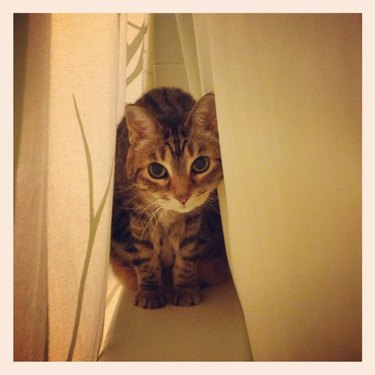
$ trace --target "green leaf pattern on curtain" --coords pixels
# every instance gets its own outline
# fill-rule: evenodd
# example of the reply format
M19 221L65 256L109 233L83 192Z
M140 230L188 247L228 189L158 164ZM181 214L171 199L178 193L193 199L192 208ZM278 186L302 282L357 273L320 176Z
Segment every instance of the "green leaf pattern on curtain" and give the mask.
M72 361L77 338L82 308L85 286L93 247L101 216L109 193L111 178L113 171L114 161L112 164L107 186L99 206L95 214L94 213L94 195L93 172L92 163L89 146L87 140L78 107L74 94L73 97L74 106L84 146L86 160L87 164L89 192L89 221L90 225L89 230L89 237L86 252L85 260L81 278L74 324L70 347L68 352L67 361Z
M67 361L72 361L77 341L83 306L83 301L90 263L96 235L102 213L110 191L110 184L114 166L114 157L106 189L104 193L99 206L96 212L94 212L94 192L93 169L92 160L89 146L75 95L73 93L73 104L84 147L88 176L89 202L89 235L84 263L80 282L73 330L69 349L67 357ZM148 29L146 16L141 25L134 23L139 20L139 16L134 22L128 21L128 26L138 30L133 40L127 43L127 67L132 66L127 70L126 87L134 83L134 90L138 91L140 89L139 84L134 81L144 72L145 62L144 56L147 52L145 46L145 39ZM132 61L137 63L130 64Z
M145 18L141 26L139 26L132 22L128 21L128 25L139 30L136 36L133 41L129 44L127 44L127 65L129 65L130 61L134 58L138 51L140 50L137 63L133 71L128 74L126 81L127 87L143 72L144 66L144 54L146 53L144 39L147 33L148 29Z

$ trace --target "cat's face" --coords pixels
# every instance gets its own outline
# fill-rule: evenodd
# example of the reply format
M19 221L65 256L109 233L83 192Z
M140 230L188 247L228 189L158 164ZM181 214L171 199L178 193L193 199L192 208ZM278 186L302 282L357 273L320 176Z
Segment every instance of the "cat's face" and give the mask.
M147 203L154 208L160 208L184 213L192 210L204 204L211 193L223 179L217 130L215 106L213 94L208 94L199 100L190 113L185 123L168 130L160 124L142 107L135 105L127 106L126 117L129 133L130 147L128 152L127 167L127 174L129 179L140 192Z

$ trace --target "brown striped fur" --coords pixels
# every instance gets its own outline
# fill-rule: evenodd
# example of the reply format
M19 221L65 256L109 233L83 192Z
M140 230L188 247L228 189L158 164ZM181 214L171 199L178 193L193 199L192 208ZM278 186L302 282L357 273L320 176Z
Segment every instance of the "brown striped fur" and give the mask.
M188 94L177 88L161 88L152 90L140 98L137 102L126 107L125 117L117 129L115 179L112 226L111 263L116 274L123 280L137 289L135 304L144 308L159 308L165 305L169 296L176 306L189 306L199 303L201 299L200 286L222 281L228 274L216 188L223 178L221 164L214 97L212 93L205 95L197 102Z

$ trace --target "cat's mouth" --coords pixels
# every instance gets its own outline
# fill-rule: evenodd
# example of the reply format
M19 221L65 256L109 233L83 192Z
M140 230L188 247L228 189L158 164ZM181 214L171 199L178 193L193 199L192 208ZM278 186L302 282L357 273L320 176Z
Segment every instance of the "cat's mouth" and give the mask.
M198 196L194 196L192 197L184 203L182 203L176 199L174 198L160 199L158 203L161 208L174 211L181 213L186 213L195 209L203 205L206 201L209 195L209 193L205 193Z

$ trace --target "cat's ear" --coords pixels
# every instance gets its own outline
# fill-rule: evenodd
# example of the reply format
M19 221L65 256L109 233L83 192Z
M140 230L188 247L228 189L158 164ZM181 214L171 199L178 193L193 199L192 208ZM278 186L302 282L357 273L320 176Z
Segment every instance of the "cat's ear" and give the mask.
M217 120L216 113L215 98L213 93L208 93L199 99L192 110L190 115L193 127L199 127L200 129L204 128L211 131L217 132Z
M134 104L130 104L126 106L125 111L126 123L128 128L129 134L129 141L131 145L137 144L141 140L152 136L157 133L158 124L156 120L145 109L140 106Z

